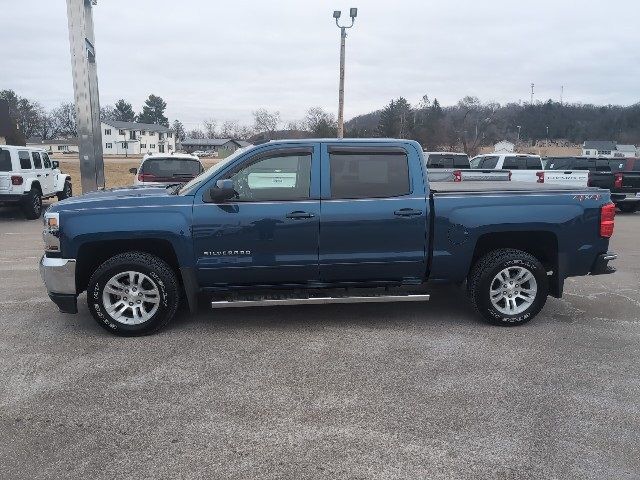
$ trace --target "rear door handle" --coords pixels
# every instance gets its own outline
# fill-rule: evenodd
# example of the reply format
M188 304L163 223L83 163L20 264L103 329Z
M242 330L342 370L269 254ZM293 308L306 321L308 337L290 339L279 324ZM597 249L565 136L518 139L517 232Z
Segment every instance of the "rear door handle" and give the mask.
M304 219L313 218L314 214L308 212L300 211L293 211L295 212L291 212L286 215L286 218L295 219Z
M417 216L422 215L422 211L420 210L409 208L405 208L398 210L394 211L394 215L399 216L406 217Z

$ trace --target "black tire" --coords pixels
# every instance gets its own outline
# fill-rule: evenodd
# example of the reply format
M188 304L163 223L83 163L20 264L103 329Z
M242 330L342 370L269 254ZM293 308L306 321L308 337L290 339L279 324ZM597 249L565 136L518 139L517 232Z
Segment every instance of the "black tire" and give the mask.
M634 204L630 204L620 203L622 204L618 204L618 208L621 212L626 213L633 213L637 211L638 210L638 206Z
M28 193L22 205L22 209L24 214L27 219L31 220L40 218L42 211L42 198L41 191L37 188L32 188Z
M72 197L72 185L70 181L66 180L64 184L63 189L62 191L57 193L57 198L59 201Z
M175 315L178 307L180 296L179 284L175 273L167 263L154 255L134 251L116 255L107 260L95 270L89 281L87 289L87 303L92 315L98 324L112 333L122 336L134 336L150 334L158 330L170 322ZM103 302L103 295L106 284L116 275L128 271L133 271L146 275L159 292L159 299L158 308L148 320L134 325L129 325L117 320L108 313ZM126 297L113 296L111 301L130 300ZM123 302L122 306L133 316L134 309L128 308ZM125 291L124 295L128 295Z
M514 249L499 249L488 253L479 259L474 265L469 275L467 284L468 294L475 309L488 323L503 326L514 326L526 323L535 317L545 305L548 294L548 279L545 269L538 259L528 253ZM520 267L529 271L533 276L537 287L535 296L528 307L524 310L511 315L500 311L492 302L490 296L491 288L500 272L510 267ZM497 307L506 308L506 297L503 303ZM519 288L530 288L532 284L526 283L527 287ZM506 288L518 288L516 284ZM518 304L514 294L513 302Z

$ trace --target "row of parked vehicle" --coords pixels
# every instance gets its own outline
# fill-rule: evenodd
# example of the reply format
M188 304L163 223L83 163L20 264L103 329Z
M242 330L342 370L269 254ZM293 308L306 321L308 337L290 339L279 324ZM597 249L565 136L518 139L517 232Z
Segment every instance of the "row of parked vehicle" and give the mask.
M424 152L431 181L514 181L562 185L580 187L594 186L610 190L612 200L622 212L631 213L640 209L640 158L595 158L575 156L551 157L542 157L530 154L496 153L479 155L470 159L465 153L445 152Z

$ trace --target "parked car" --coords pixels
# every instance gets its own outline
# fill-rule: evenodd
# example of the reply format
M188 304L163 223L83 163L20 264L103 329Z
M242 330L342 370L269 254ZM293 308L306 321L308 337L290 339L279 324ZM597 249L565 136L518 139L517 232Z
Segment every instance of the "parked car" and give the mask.
M423 152L424 157L428 168L429 181L451 181L455 182L468 181L509 181L511 178L511 172L506 170L482 169L471 169L469 158L467 154L454 152Z
M613 273L608 263L617 256L607 250L614 226L614 208L607 190L554 185L531 186L516 182L430 182L420 145L415 141L378 139L303 140L273 141L236 152L180 188L126 188L104 191L56 203L45 213L45 253L39 268L50 297L64 313L77 313L77 295L86 290L89 310L100 326L118 335L141 335L157 330L174 318L181 297L194 312L198 298L209 296L211 308L299 304L426 301L425 282L465 283L472 306L490 323L508 326L526 323L539 313L549 295L561 297L566 277ZM279 182L263 181L292 171L295 165L295 180Z
M204 168L197 156L186 154L174 154L170 155L162 154L153 154L144 157L139 168L131 168L130 173L135 174L134 185L155 186L162 186L174 183L185 183L192 179L204 171Z
M632 213L640 209L640 159L634 158L621 158L615 159L583 157L547 157L547 170L563 170L567 169L588 171L588 185L610 190L612 200L621 211L627 213Z
M511 171L511 180L519 182L541 183L566 185L580 187L587 187L588 173L580 170L567 170L560 171L556 170L546 171L543 165L541 157L537 155L508 153L504 154L495 153L475 156L471 161L472 168L491 169L505 169Z
M62 173L59 168L59 162L51 160L47 152L42 149L18 146L0 145L0 205L15 205L20 207L27 219L35 219L41 216L43 199L56 198L63 200L72 196L72 184L70 176Z

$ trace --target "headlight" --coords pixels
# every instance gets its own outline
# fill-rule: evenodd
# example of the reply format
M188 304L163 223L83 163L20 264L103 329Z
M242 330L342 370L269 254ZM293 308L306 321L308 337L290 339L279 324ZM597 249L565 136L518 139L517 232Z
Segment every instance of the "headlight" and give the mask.
M52 213L46 212L43 221L45 227L43 231L43 239L46 252L60 252L59 227L59 213L56 212Z

